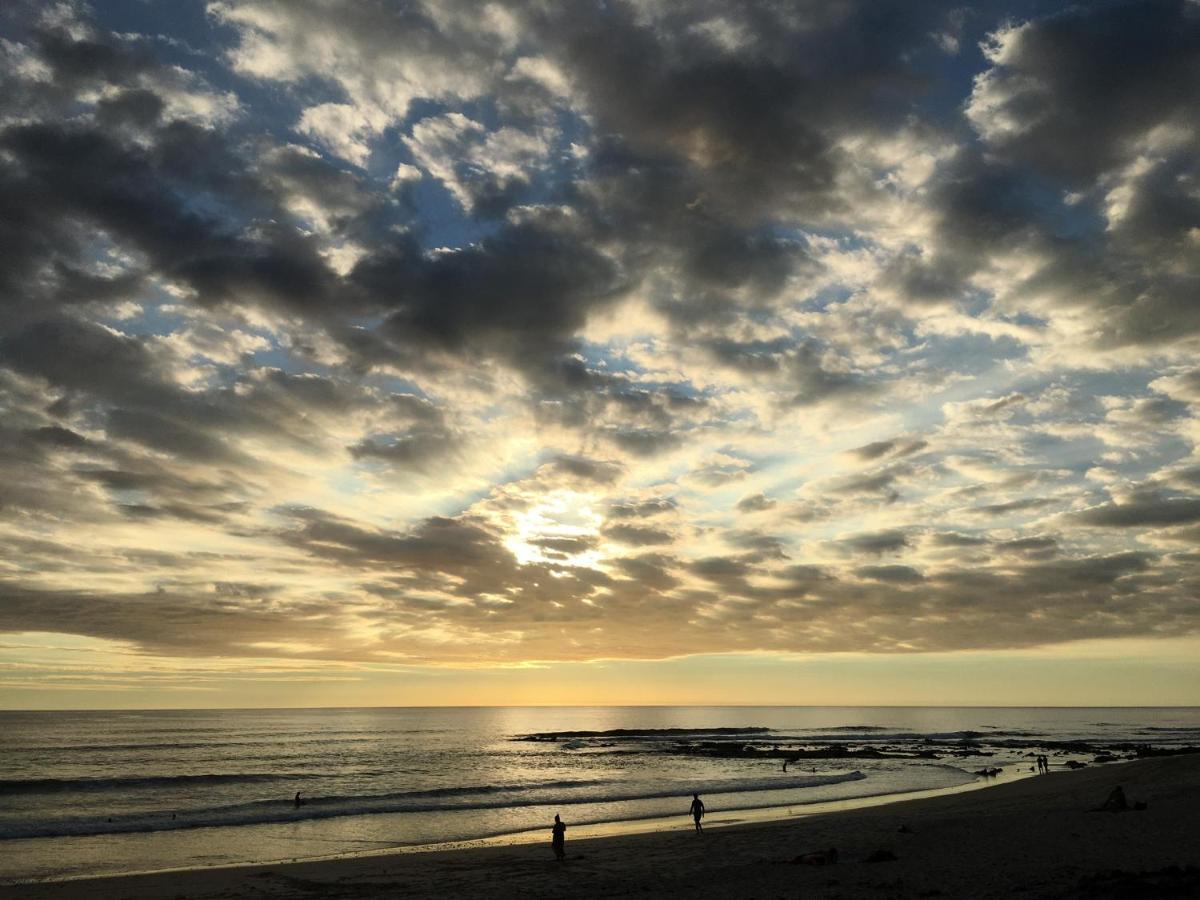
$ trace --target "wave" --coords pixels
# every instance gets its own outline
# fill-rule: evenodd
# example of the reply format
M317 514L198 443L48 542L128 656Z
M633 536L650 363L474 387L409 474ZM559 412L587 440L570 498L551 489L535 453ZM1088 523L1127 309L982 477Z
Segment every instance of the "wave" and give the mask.
M1196 734L1200 733L1200 727L1192 726L1145 726L1138 729L1136 733L1169 733Z
M288 738L284 741L276 734L272 739L245 741L186 741L107 743L25 746L19 748L21 752L49 753L54 752L126 752L131 751L208 749L219 752L232 747L253 747L271 750L276 750L282 747L305 747L309 745L332 745L366 743L376 745L383 742L378 737Z
M930 742L974 741L992 742L1006 738L1024 738L1039 739L1045 737L1042 732L1015 730L999 730L984 732L972 730L965 730L946 732L920 732L896 730L878 726L873 726L856 729L850 726L841 726L836 728L816 729L802 733L773 734L767 743L854 743L909 742L913 743Z
M874 732L884 732L890 729L886 726L854 725L843 725L817 729L813 730L821 733L852 732L856 733L861 732L867 733Z
M560 739L606 738L619 738L633 740L656 740L691 737L765 735L773 730L767 727L753 726L751 727L731 727L685 728L679 727L648 729L636 729L622 728L603 730L588 730L537 732L516 736L512 740L523 741L556 741Z
M166 788L199 785L205 786L227 784L256 783L305 779L310 780L320 777L310 772L281 772L270 773L197 774L168 776L88 777L64 779L54 778L0 779L0 794L9 795L39 794L69 792L101 792L143 788Z
M503 785L477 785L375 795L312 797L297 809L289 799L251 801L244 804L182 811L115 815L110 818L76 817L0 823L0 839L16 839L166 831L192 828L267 824L362 815L483 810L552 805L561 808L583 804L606 804L689 796L695 790L707 795L797 790L866 779L866 775L858 770L834 775L715 780L639 786L635 784L572 780Z

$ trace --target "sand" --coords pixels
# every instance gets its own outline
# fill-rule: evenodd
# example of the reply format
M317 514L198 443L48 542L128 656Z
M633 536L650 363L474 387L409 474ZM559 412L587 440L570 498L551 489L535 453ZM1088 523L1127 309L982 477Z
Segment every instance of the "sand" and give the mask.
M309 900L316 898L434 897L451 898L623 897L776 898L1200 897L1200 755L1141 760L1035 777L982 790L802 818L715 828L697 836L684 815L674 831L581 840L567 839L567 861L556 863L547 839L544 845L501 846L275 865L189 871L0 887L0 898L35 900L190 898ZM1131 802L1146 801L1149 809L1119 813L1091 812L1120 784ZM796 855L832 847L838 850L837 864L817 866L792 863ZM878 850L895 860L866 862Z

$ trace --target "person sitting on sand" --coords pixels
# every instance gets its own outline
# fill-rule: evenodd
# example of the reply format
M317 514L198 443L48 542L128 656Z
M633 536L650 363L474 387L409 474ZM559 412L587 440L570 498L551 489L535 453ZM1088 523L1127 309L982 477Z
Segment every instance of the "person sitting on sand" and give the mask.
M561 821L560 816L556 813L552 830L552 847L558 861L563 861L565 858L565 835L566 825Z
M699 798L698 794L694 794L692 803L690 807L690 811L694 819L696 833L702 832L701 820L705 813L705 808L703 803Z

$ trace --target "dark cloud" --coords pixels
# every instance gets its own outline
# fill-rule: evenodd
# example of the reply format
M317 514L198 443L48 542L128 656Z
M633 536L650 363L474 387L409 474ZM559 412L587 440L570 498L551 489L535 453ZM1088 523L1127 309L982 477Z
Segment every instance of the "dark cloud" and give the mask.
M245 590L241 598L222 592L164 590L142 594L99 594L85 590L73 591L30 590L10 583L0 587L6 602L0 605L0 631L44 631L80 635L133 643L152 652L177 656L256 656L261 654L259 643L276 644L282 634L291 641L308 642L324 649L325 655L335 657L345 652L336 645L345 639L337 627L323 617L330 612L329 604L318 602L283 604L261 602L263 594Z
M860 577L882 582L901 584L919 583L925 580L923 575L917 570L909 566L897 565L889 566L868 566L856 568L855 573Z
M560 455L554 459L548 464L552 469L582 480L602 484L610 484L616 480L623 471L623 467L620 463L609 460L599 460L576 456Z
M952 532L940 532L931 536L932 542L935 546L956 548L961 547L973 547L988 544L988 539L983 537Z
M760 512L770 510L776 506L777 502L768 498L763 493L758 493L741 498L736 505L736 509L740 512L747 513Z
M1047 498L1029 497L1020 499L991 504L982 505L969 510L973 513L986 516L998 516L1041 509L1054 504L1054 500Z
M453 462L458 441L452 434L443 429L414 429L384 436L367 438L347 448L351 456L358 460L375 460L401 470L423 472Z
M1020 554L1028 558L1048 558L1057 555L1059 550L1057 538L1042 536L1034 536L997 542L996 547L999 551Z
M618 428L607 431L607 437L619 448L635 456L648 457L676 447L683 441L682 436L667 430L643 428L629 429Z
M718 12L702 2L642 15L630 5L616 4L601 10L575 6L545 13L533 20L539 35L568 71L604 130L618 133L642 153L663 155L704 172L707 201L720 210L799 208L816 211L836 204L834 188L839 162L833 139L842 130L887 127L900 121L898 98L919 92L920 82L911 71L908 56L942 17L936 5L865 4L822 11L814 7L788 11L766 5L721 10L721 25L745 43L735 54L699 27Z
M623 285L618 266L579 237L532 226L515 224L471 247L430 257L418 255L413 247L386 249L359 262L350 276L354 284L391 311L382 333L395 341L424 343L454 352L476 349L496 354L520 366L540 367L571 346L571 338L583 325L589 311L615 297Z
M754 530L738 530L729 532L725 536L726 540L733 546L747 551L755 556L758 561L770 559L787 559L788 555L786 551L787 542L778 536Z
M909 537L904 531L893 529L876 532L863 533L840 539L838 544L849 552L856 553L880 555L897 552L909 546Z
M866 496L877 495L886 502L896 502L900 495L895 485L912 475L914 471L913 466L906 464L893 464L877 471L854 475L837 480L829 489L830 493L847 495Z
M674 543L675 537L672 533L661 529L625 524L607 525L603 530L603 534L610 539L625 544L637 546L648 546Z
M891 440L874 442L848 451L851 455L865 462L871 462L887 456L904 457L920 451L928 447L928 443L924 440L914 439L893 439Z
M1200 498L1192 497L1168 496L1154 490L1139 491L1125 502L1104 504L1089 508L1074 514L1074 520L1084 525L1115 528L1165 527L1200 521Z
M679 584L679 580L670 573L676 562L672 558L656 554L644 554L637 557L627 557L614 561L614 565L627 577L637 583L639 587L663 591L672 589Z
M677 504L672 498L654 498L646 500L616 503L609 507L608 515L612 518L618 519L635 518L644 518L669 513L677 509Z
M1152 0L1148 2L1106 4L1096 8L1074 7L1021 26L1014 34L1001 64L984 85L991 116L1023 123L1022 128L991 133L991 150L1006 159L1043 169L1079 188L1125 162L1137 140L1151 129L1169 123L1188 123L1200 92L1195 77L1200 56L1200 23L1186 0Z
M318 510L308 509L287 509L280 512L295 524L279 533L280 539L314 554L347 564L387 564L433 572L461 572L474 569L511 568L515 563L511 554L503 545L495 531L480 519L435 517L428 519L411 532L399 533L369 528Z

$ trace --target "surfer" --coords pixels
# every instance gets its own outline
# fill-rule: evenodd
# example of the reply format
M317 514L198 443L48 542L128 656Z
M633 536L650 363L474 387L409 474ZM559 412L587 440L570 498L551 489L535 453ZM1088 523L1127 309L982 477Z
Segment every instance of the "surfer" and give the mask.
M305 802L301 797L301 792L297 791L294 798L294 808L299 809Z
M565 835L566 825L561 820L558 814L556 814L552 828L552 847L558 861L562 862L565 858Z
M705 808L703 803L700 799L698 795L694 793L692 803L690 807L690 811L694 819L696 833L702 833L701 820L705 813Z

